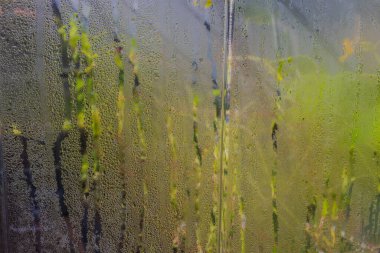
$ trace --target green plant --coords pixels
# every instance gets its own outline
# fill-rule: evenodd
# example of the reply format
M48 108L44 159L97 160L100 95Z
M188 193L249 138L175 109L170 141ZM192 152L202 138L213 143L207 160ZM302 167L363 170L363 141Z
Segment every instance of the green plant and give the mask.
M83 28L81 36L81 46L83 56L83 60L85 64L84 74L85 84L88 100L88 104L90 108L91 116L91 126L93 142L93 170L95 183L97 181L99 176L102 171L100 164L101 151L101 147L99 142L101 134L101 118L99 109L97 105L97 94L94 85L94 80L93 82L94 75L95 59L97 58L97 54L92 51L92 47L89 40L87 32Z
M89 183L88 178L89 162L87 150L87 132L85 122L85 105L86 103L85 82L83 78L84 73L81 70L80 59L81 61L81 48L79 42L81 41L81 37L80 28L78 24L78 15L76 12L72 17L69 22L69 35L68 39L71 52L71 60L74 65L73 75L74 73L74 81L75 99L77 114L76 113L77 121L77 126L79 130L80 134L81 146L81 178L82 190L84 194L89 194Z
M87 146L88 132L86 128L86 102L88 102L91 114L91 131L93 139L93 144L94 148L93 155L94 180L97 181L100 173L100 158L101 154L99 140L101 133L101 126L100 112L96 104L97 100L97 95L95 90L93 81L95 62L97 55L93 53L86 29L86 28L79 24L78 15L76 12L69 21L69 34L68 41L71 51L71 59L74 65L74 80L75 98L77 113L77 124L81 137L81 153L82 157L81 174L82 189L85 195L90 191L88 174L89 168L89 160ZM71 125L66 123L63 126L69 126ZM83 60L83 66L81 66L81 60Z
M93 173L93 187L95 194L95 215L94 219L95 223L95 246L98 250L100 241L101 229L100 202L100 195L97 187L100 175L102 171L100 164L101 154L100 138L101 134L101 123L100 112L97 106L97 94L93 84L95 61L97 55L93 51L88 35L88 30L86 17L83 17L83 24L79 19L79 13L74 13L69 22L68 35L68 44L71 51L71 61L74 66L73 72L74 80L73 84L75 93L75 97L77 126L80 136L80 144L81 164L80 175L81 187L83 195L83 204L84 210L82 222L82 239L83 249L85 252L88 241L88 222L89 204L87 198L90 191L89 169L90 167L89 160L88 143L89 133L91 133L93 150L92 151ZM89 128L86 123L87 105L90 109L89 114L91 115L90 119L91 125ZM68 127L71 124L64 124L64 129Z

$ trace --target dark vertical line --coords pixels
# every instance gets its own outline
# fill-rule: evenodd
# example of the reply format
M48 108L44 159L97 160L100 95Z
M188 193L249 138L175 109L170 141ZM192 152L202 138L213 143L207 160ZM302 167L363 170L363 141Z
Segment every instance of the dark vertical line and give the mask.
M56 193L58 196L61 215L64 219L68 232L69 245L71 253L75 253L74 240L74 235L71 221L69 213L68 208L65 202L65 195L64 197L65 191L64 186L62 180L62 169L61 156L62 144L64 140L68 137L68 132L62 130L58 135L56 140L52 149L54 158L55 173L55 177L57 185L57 189Z
M136 249L136 253L140 253L144 252L143 250L143 246L142 242L143 238L144 225L145 213L145 207L141 210L140 214L139 229L140 229L139 236L139 243Z
M93 184L95 199L94 227L95 247L95 253L100 253L101 251L100 247L100 243L102 235L102 220L100 211L101 207L100 197L101 197L98 187L98 181L96 177Z
M84 249L85 252L87 247L88 241L88 214L89 208L88 197L89 193L85 192L83 196L83 206L84 210L82 219L81 224L81 230L82 238L81 238ZM80 128L79 130L80 134L80 152L82 157L86 156L87 154L87 133L85 129L84 128ZM82 189L86 189L87 185L87 179L86 181L82 181Z
M198 252L203 252L201 241L200 219L200 197L199 199L200 192L200 188L202 180L202 152L199 141L198 134L198 117L197 113L198 107L198 98L195 94L193 100L193 144L195 151L196 155L195 162L195 178L197 179L194 192L194 197L195 223L195 229L196 241ZM193 76L195 75L196 67L193 72ZM196 83L195 76L193 82Z
M70 91L69 78L70 62L68 54L68 42L60 34L61 52L61 56L62 72L61 76L63 84L63 88L65 105L65 120L71 120L71 98ZM60 11L60 7L57 2L59 0L53 0L52 5L54 17L57 28L58 29L62 28L63 24L61 15Z
M99 196L94 197L98 200L95 201L97 202L96 204L94 218L94 226L95 244L95 253L99 253L101 252L100 247L100 243L102 231L102 219L99 210L100 209L99 204ZM98 195L98 193L95 194Z
M1 224L0 230L1 234L0 237L1 242L0 247L1 245L0 251L6 253L8 253L8 232L7 211L7 184L6 179L5 166L3 160L3 136L1 130L1 124L0 126L0 211L1 209L0 218L0 226Z
M277 77L276 84L275 106L274 111L275 117L276 117L271 130L272 145L275 156L274 159L274 163L271 172L271 179L272 201L272 220L273 228L274 244L272 250L273 253L278 253L279 235L279 223L278 216L277 193L277 180L278 158L278 139L277 135L279 130L278 119L279 121L279 107L278 103L280 103L281 99L280 81ZM279 7L277 3L278 2L274 2L272 18L273 18L273 27L274 33L275 45L277 49L276 58L278 62L283 50L281 43L279 29L277 20L276 16L279 11ZM278 65L283 64L279 62Z
M65 222L68 233L70 252L73 253L75 252L74 241L75 241L73 229L72 224L64 196L65 192L64 186L62 180L62 165L61 158L62 144L64 140L68 137L68 131L64 130L59 133L55 142L52 149L53 152L56 182L57 184L57 189L56 193L58 196L61 215ZM68 42L61 33L60 35L61 55L62 72L60 76L62 79L64 100L65 104L64 111L64 118L65 122L63 127L71 127L64 125L71 122L71 99L69 79L70 62L68 54ZM52 5L54 20L58 30L59 29L63 28L63 24L61 15L60 10L59 2L57 0L53 0ZM81 246L79 246L80 252L84 252Z
M272 135L273 149L275 153L276 156L274 160L274 164L272 170L271 180L272 194L272 218L273 226L274 240L273 253L276 253L278 249L279 237L279 225L278 216L277 195L277 171L278 163L277 156L278 152L277 147L278 149L277 142L277 137L278 127L277 123L274 123L272 127Z
M61 150L62 142L63 142L66 137L67 139L68 133L66 132L60 132L55 143L54 144L53 149L54 161L57 186L57 193L59 197L59 203L62 217L66 217L70 215L69 214L67 206L65 203L65 199L64 194L65 192L62 180Z
M38 253L42 252L41 249L41 237L40 214L40 208L37 199L37 195L36 193L37 189L33 182L32 172L31 169L31 165L27 151L28 147L28 140L27 138L23 136L19 136L23 149L22 154L21 152L20 157L22 161L23 167L23 171L27 185L30 191L29 193L29 197L31 201L32 207L32 212L35 234L35 249Z
M88 217L89 207L88 200L86 194L85 194L83 202L83 209L84 209L82 218L81 223L81 239L84 249L85 253L86 252L88 241Z

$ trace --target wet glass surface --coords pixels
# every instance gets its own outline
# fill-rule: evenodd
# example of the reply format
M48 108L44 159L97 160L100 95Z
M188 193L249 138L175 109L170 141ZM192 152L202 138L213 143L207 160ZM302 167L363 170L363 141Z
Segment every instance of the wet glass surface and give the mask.
M258 252L378 252L380 247L380 86L378 29L380 4L376 1L343 0L180 0L85 0L2 0L0 7L0 252Z

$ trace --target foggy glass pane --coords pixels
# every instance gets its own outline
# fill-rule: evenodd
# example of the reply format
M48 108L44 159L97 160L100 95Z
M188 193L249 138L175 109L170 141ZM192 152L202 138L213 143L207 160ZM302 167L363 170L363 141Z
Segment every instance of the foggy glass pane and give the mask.
M380 4L376 1L345 0L161 0L1 0L0 5L0 252L118 252L226 253L305 252L378 252L380 248L380 53L378 38Z

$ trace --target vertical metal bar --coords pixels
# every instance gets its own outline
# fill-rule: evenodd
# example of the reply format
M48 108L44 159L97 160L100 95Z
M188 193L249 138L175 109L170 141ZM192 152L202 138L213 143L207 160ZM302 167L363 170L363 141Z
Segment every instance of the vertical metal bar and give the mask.
M224 9L225 13L224 28L224 33L223 70L223 82L221 92L222 103L221 108L221 133L220 150L219 189L219 209L218 232L218 236L217 245L218 249L217 252L219 253L223 252L222 241L223 240L222 233L223 225L222 221L223 215L223 190L224 186L223 181L224 167L223 169L224 159L224 132L226 117L225 110L226 92L230 85L231 65L231 52L232 35L234 12L234 0L225 0L225 4Z

